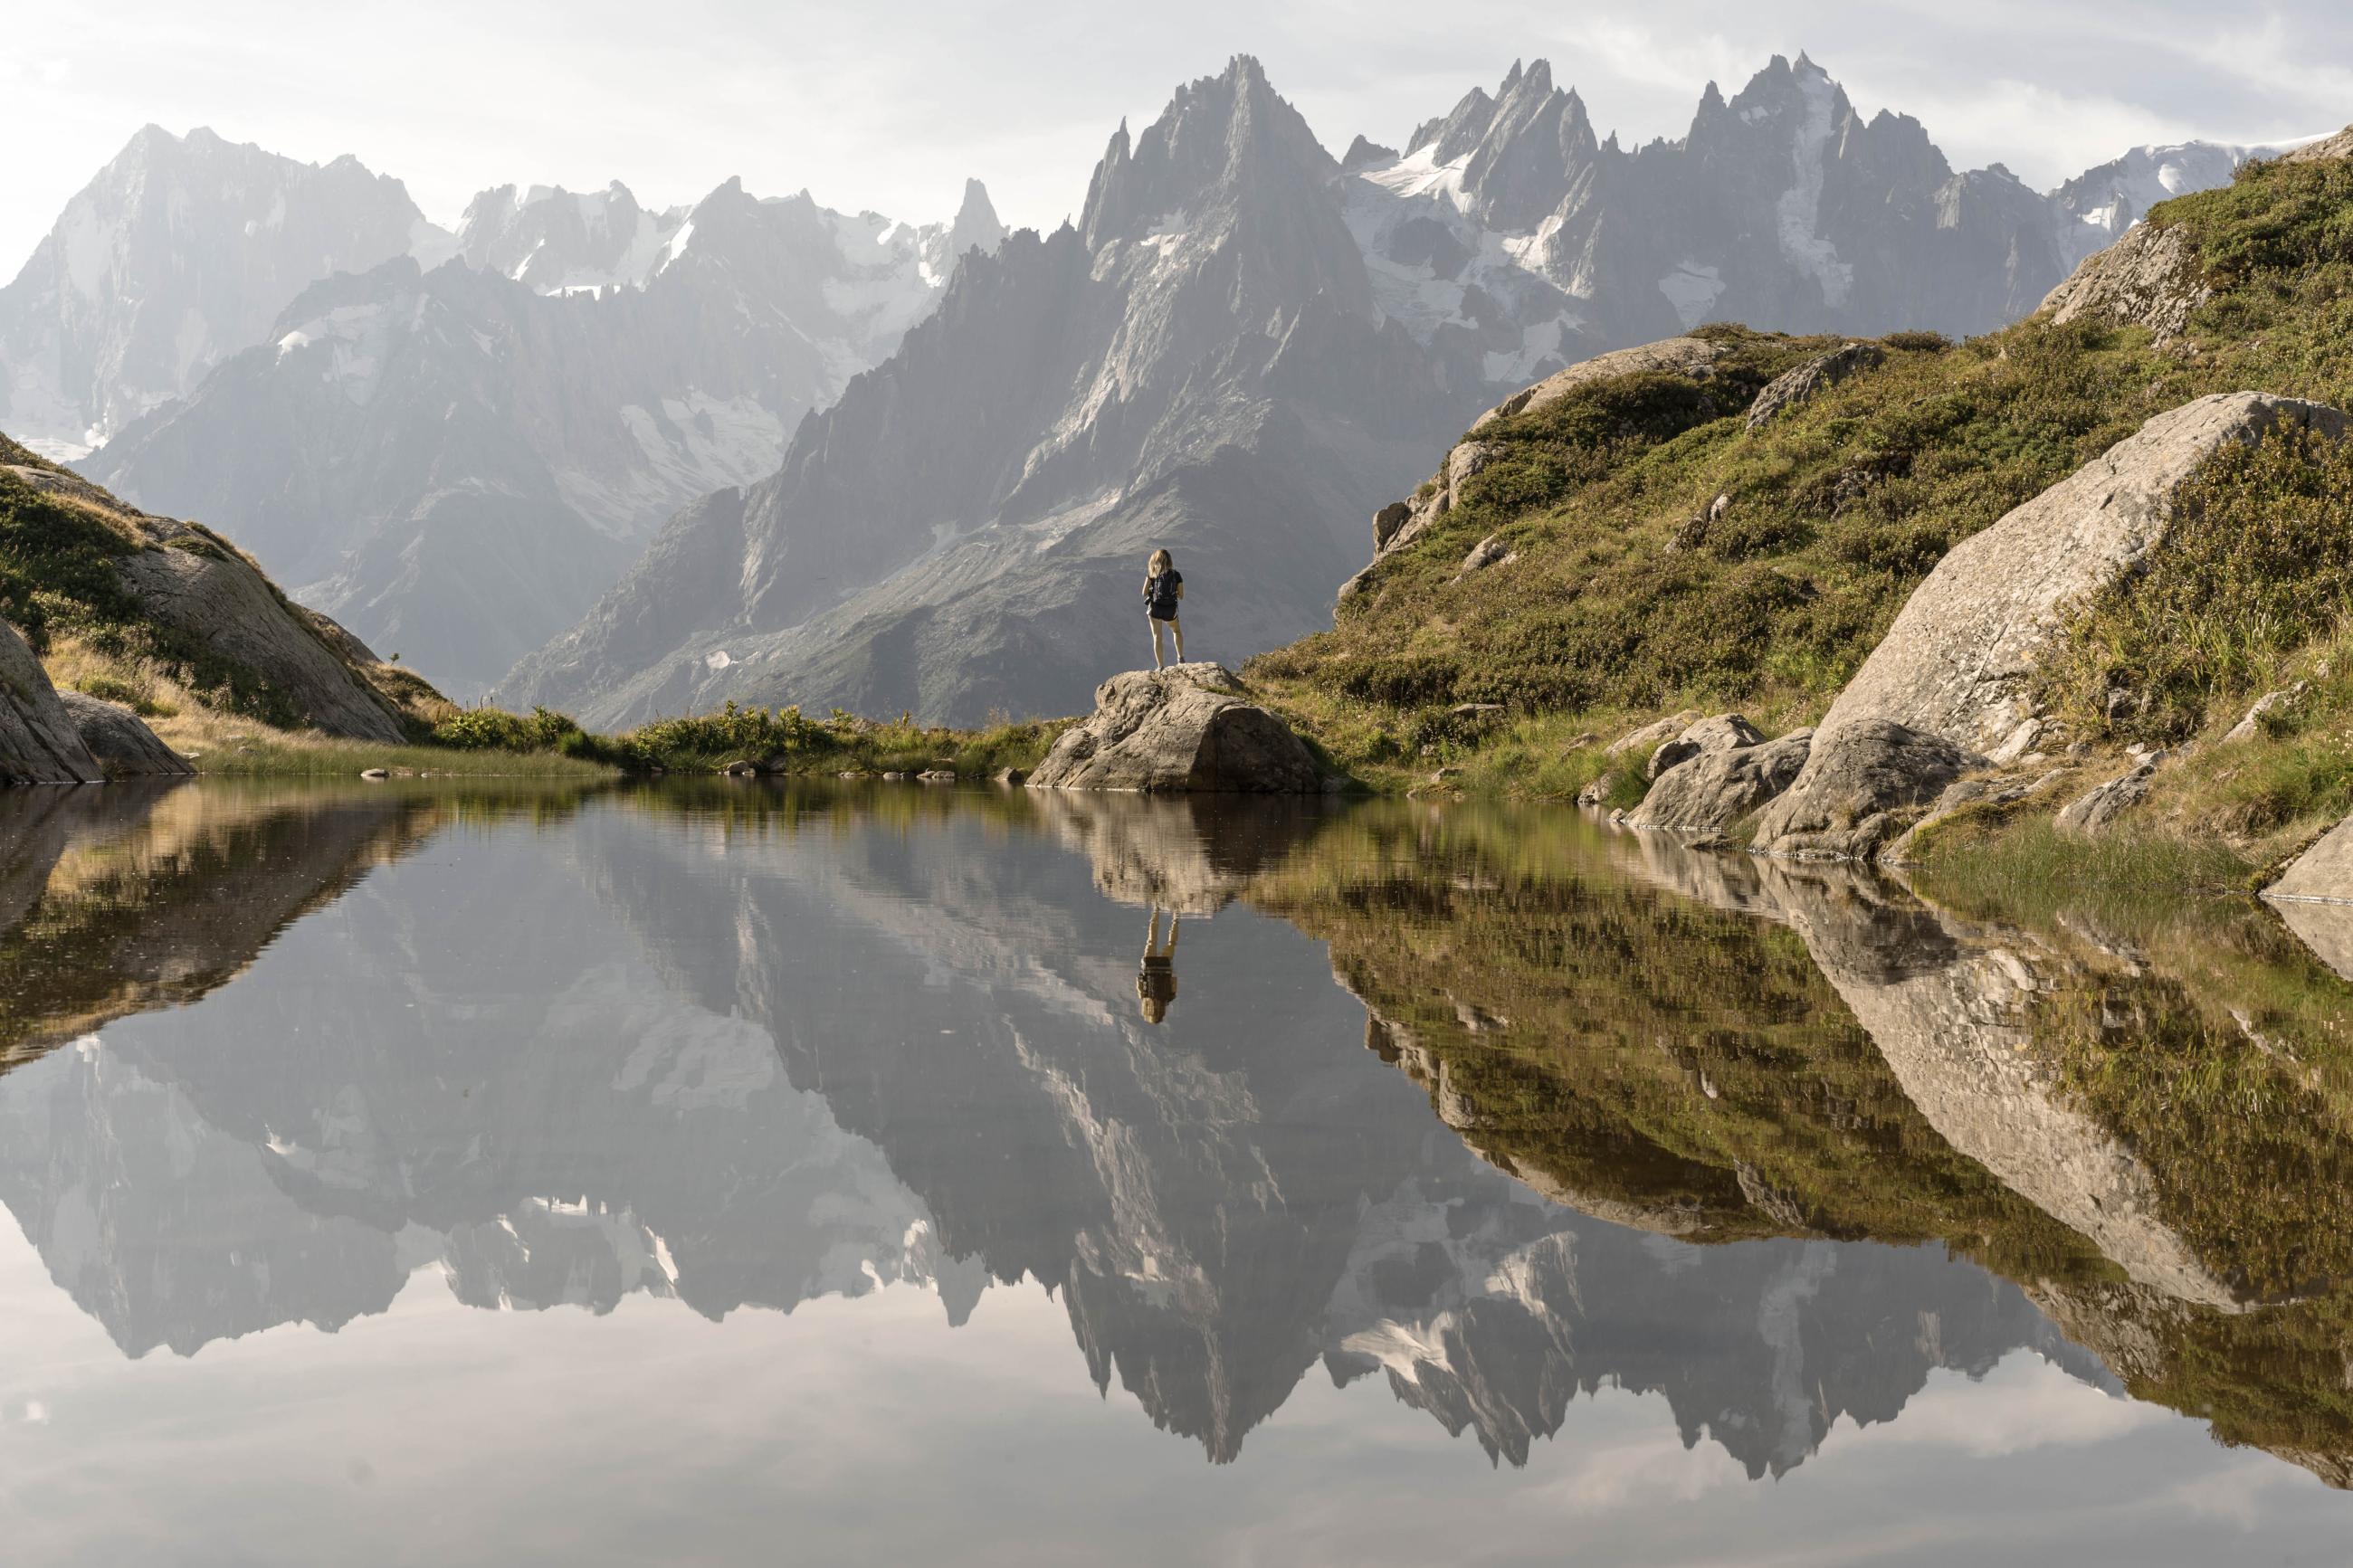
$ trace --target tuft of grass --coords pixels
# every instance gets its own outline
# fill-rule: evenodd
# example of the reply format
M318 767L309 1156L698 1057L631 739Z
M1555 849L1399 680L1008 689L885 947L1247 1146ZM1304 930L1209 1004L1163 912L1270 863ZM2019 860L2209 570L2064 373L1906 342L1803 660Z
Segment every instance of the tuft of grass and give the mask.
M2337 631L2353 603L2353 443L2337 443L2309 432L2282 430L2252 446L2228 445L2205 462L2179 492L2167 533L2139 571L2098 593L2070 615L2063 636L2042 668L2038 700L2081 733L2169 747L2190 738L2227 711L2233 721L2255 694L2286 684L2288 660L2313 640Z

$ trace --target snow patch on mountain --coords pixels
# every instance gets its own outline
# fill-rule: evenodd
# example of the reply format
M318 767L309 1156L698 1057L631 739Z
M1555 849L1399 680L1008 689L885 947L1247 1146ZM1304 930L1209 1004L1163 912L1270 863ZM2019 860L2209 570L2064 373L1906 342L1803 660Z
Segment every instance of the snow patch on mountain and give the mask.
M1836 247L1820 233L1820 205L1825 181L1825 155L1831 138L1837 89L1825 72L1801 57L1795 74L1803 95L1804 117L1791 149L1795 181L1775 204L1783 254L1819 283L1824 303L1834 308L1845 303L1853 285L1854 268L1840 259Z

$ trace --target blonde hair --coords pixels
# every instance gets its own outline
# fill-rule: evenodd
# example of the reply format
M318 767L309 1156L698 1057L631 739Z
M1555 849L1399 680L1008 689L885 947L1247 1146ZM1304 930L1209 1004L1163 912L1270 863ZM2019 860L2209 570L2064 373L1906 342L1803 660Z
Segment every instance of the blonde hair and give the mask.
M1147 574L1157 574L1173 570L1173 559L1166 549L1163 548L1155 551L1147 560Z

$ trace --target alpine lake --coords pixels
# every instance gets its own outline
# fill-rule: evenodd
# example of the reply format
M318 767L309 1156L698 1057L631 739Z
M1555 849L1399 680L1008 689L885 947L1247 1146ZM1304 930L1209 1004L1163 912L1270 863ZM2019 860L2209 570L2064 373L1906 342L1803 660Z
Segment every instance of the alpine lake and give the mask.
M1293 804L898 785L675 780L597 790L399 781L22 789L0 797L0 1534L11 1564L1037 1563L2329 1563L2353 1557L2353 993L2274 911L2249 901L2026 899L1682 847L1560 809L1387 800Z

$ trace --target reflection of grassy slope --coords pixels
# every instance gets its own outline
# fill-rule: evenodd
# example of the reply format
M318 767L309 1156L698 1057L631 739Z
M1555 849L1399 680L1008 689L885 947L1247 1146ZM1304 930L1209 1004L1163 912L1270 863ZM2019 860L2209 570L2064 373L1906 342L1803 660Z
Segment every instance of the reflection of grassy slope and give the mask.
M0 1068L11 1066L126 1015L191 1004L236 977L289 923L337 900L374 867L405 856L445 827L525 813L568 813L580 797L525 790L503 794L398 793L356 785L338 789L178 787L118 819L100 814L127 785L47 798L92 813L88 820L29 824L29 807L47 805L26 791L8 800L0 830L16 861L0 867L0 881L24 882L27 892L0 938ZM46 864L22 864L28 853Z
M2063 984L2037 996L2035 1049L2050 1052L2071 1099L2134 1150L2158 1187L2163 1218L2213 1270L2258 1297L2316 1293L2238 1315L2191 1307L2124 1282L2084 1239L2015 1195L1927 1127L1790 930L1627 883L1604 867L1588 831L1560 815L1370 806L1345 818L1251 891L1250 900L1329 942L1335 972L1388 1026L1376 1038L1406 1041L1470 1142L1546 1185L1701 1224L1691 1238L1715 1241L1797 1227L1887 1241L1936 1240L2021 1281L2115 1367L2137 1395L2209 1419L2219 1439L2284 1453L2342 1486L2353 1475L2353 992L2258 911L2153 902L2085 917L2044 910L2015 945L2065 955L2047 970Z
M1251 893L1251 901L1330 943L1335 972L1383 1019L1428 1052L1476 1119L1468 1134L1483 1149L1577 1193L1705 1221L1700 1235L1723 1239L1797 1228L1892 1241L1937 1240L2017 1277L2098 1278L2112 1272L2087 1244L1952 1150L1920 1116L1791 930L1637 887L1606 868L1577 824L1457 811L1440 817L1372 808L1353 814Z

